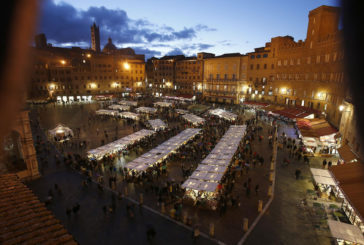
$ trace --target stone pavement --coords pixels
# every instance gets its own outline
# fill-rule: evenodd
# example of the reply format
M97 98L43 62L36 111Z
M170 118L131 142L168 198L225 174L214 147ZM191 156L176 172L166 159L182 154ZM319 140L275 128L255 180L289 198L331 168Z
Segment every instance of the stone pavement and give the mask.
M277 162L277 168L275 194L273 201L268 211L260 221L248 238L245 244L249 245L262 244L282 245L285 244L309 245L314 244L330 244L329 231L325 229L315 229L315 225L309 211L299 205L302 199L307 198L308 189L312 191L314 188L309 167L320 167L321 159L314 158L310 158L310 166L302 162L304 161L291 160L291 163L287 166L282 165L284 157L288 159L288 151L284 150L278 151ZM301 178L298 180L295 179L295 169L301 169Z
M54 160L54 156L57 150L52 147L49 154L42 153L42 157L47 157L48 163L44 168L42 177L27 184L42 201L45 201L48 196L49 191L51 188L54 195L52 203L48 207L80 244L117 244L121 243L132 244L148 244L146 234L147 226L152 225L156 231L156 236L150 244L214 244L211 240L201 237L194 243L191 231L145 209L141 209L137 206L134 207L135 218L128 218L126 206L131 203L125 199L121 200L117 198L112 198L112 192L106 190L100 191L95 184L91 182L88 187L84 188L81 184L85 178L81 175L73 170L66 167L62 163L57 166ZM72 208L76 203L80 204L80 211L76 214L66 215L66 208ZM111 207L114 203L115 210L111 213L108 211L104 214L103 206ZM62 194L61 194L54 188L54 184L57 184ZM38 128L34 134L42 134Z

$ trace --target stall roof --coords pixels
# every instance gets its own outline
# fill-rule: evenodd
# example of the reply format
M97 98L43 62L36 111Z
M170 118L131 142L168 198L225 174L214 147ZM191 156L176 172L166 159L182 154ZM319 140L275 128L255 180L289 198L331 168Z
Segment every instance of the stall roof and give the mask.
M312 174L314 179L317 184L323 184L333 186L337 185L336 184L334 180L330 174L328 170L324 169L310 168Z
M344 145L337 149L341 158L346 162L344 163L349 163L359 158L354 154L349 145Z
M357 226L341 222L332 220L328 220L328 223L332 236L336 238L345 240L346 241L353 242L359 244L364 244L364 238L362 233L358 227Z
M351 163L333 166L330 169L331 172L339 187L340 187L346 198L357 212L363 221L364 219L364 164L358 162L354 163Z
M300 118L298 119L297 120L297 126L300 131L302 136L305 137L313 137L318 138L324 136L333 134L338 132L338 130L332 126L324 119L306 119Z

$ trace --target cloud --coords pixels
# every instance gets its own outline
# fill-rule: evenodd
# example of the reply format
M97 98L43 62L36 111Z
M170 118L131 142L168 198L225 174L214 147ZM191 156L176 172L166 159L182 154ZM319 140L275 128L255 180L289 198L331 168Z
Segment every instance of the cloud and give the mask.
M213 47L215 46L211 44L201 43L195 43L191 44L186 44L181 47L185 50L196 50L197 52L202 51L208 49L212 47Z
M181 55L185 55L185 53L179 48L175 48L171 50L165 54L166 56Z
M94 20L100 26L101 46L105 44L108 37L112 37L115 42L121 44L125 43L140 44L146 44L152 42L169 42L181 40L190 40L197 37L198 32L217 30L201 24L191 27L185 27L181 30L176 30L172 27L166 25L158 26L144 19L130 19L126 11L119 9L109 9L105 7L91 7L86 10L80 10L67 3L62 2L56 3L52 0L44 0L42 6L40 20L38 27L38 31L46 34L47 38L57 43L90 43L90 28Z
M145 54L145 59L148 59L152 57L158 57L162 55L162 53L160 51L146 48L138 47L130 47L134 49L137 54Z

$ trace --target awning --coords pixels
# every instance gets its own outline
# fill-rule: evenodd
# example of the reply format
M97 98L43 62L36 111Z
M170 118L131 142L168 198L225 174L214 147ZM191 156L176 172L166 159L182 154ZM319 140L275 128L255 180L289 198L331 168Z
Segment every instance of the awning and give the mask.
M345 163L349 163L354 161L357 160L357 156L353 153L349 145L344 145L337 149L341 158L343 159Z
M330 174L329 171L324 169L310 168L312 174L314 179L317 184L323 184L333 186L337 185L336 184L334 180Z
M341 222L332 220L328 220L328 225L330 229L331 233L333 237L358 244L364 244L364 238L362 233L358 227L354 225L348 224Z
M357 162L355 163L343 164L330 167L330 171L338 184L344 195L347 200L356 211L357 215L361 217L362 220L364 220L364 164Z

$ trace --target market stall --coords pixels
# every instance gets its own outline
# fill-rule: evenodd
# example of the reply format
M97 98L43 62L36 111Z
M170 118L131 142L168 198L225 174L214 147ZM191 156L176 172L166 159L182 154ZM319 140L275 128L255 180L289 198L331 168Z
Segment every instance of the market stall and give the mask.
M364 233L364 171L364 164L359 162L353 162L355 163L344 164L333 166L329 169L337 185L337 189L335 195L339 198L343 198L342 204L342 208L347 216L351 223L357 226Z
M332 155L337 153L337 141L335 137L338 131L337 129L332 126L324 119L303 119L297 118L296 124L299 131L299 137L301 137L305 147L305 153L311 154L311 155L315 154L324 155Z
M183 97L179 96L164 96L163 98L168 100L172 100L184 102L191 102L195 100L195 96L187 96Z
M336 189L336 184L329 171L329 170L324 169L310 168L315 184L318 186L321 192L321 193L325 193L328 196L330 196L331 190L332 192L335 187Z
M119 115L118 111L112 110L101 109L96 111L96 115L107 116L119 116Z
M129 170L129 173L133 173L139 174L146 171L147 169L160 163L171 155L175 153L181 146L186 144L196 136L200 133L201 129L193 128L189 128L182 131L182 132L166 141L157 147L144 154L141 156L126 164L126 168Z
M210 208L214 210L217 206L217 198L219 195L217 188L225 174L237 150L239 145L245 134L246 130L246 125L232 125L220 140L213 150L210 153L199 165L189 178L185 181L182 187L186 190L185 194L185 198L194 200L195 201L202 201Z
M59 124L53 129L48 131L49 136L57 142L61 142L69 140L74 136L73 132L70 128L65 126L61 124Z
M153 130L156 131L163 130L167 128L167 125L160 119L156 119L154 120L148 120L148 122Z
M209 110L209 114L216 116L217 116L226 120L231 121L235 121L237 119L237 115L235 114L222 109L218 109L220 108L216 109Z
M343 145L339 148L337 150L342 161L342 162L347 163L351 163L356 162L360 159L359 158L352 150L350 146L346 144L347 145Z
M124 111L128 111L130 110L130 106L126 105L122 105L115 104L111 105L108 107L108 108L112 110Z
M122 105L131 106L129 107L133 106L136 107L138 103L139 102L133 101L128 101L122 100L118 102L118 104Z
M353 225L337 221L332 220L328 220L328 225L332 235L332 237L336 239L336 243L339 245L347 245L364 244L364 239L362 231L357 227Z
M156 133L155 132L155 131L143 129L139 131L127 136L115 141L105 145L92 150L89 150L87 153L89 159L94 159L99 160L103 158L104 156L108 156L113 154L117 154L126 149L130 146Z
M181 115L189 113L189 111L187 110L180 109L176 109L176 112Z
M182 118L184 119L188 122L194 125L195 126L201 125L205 123L205 119L202 118L193 114L186 114L182 115Z
M172 103L168 102L155 102L154 105L156 107L163 107L167 108L172 106Z
M156 108L146 107L140 107L136 109L136 112L140 113L153 114L157 112L157 109Z
M139 120L140 119L138 114L130 112L122 112L118 113L118 116L125 119Z

